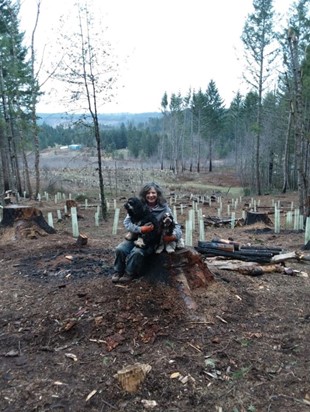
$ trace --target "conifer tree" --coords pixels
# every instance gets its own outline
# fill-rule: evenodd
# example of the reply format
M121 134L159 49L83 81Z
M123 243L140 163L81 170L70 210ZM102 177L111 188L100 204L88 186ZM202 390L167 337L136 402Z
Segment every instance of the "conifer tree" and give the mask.
M267 86L267 81L272 71L272 65L277 56L277 51L276 34L273 27L273 19L274 13L272 0L253 0L254 13L250 13L245 23L241 39L245 47L245 55L247 63L247 69L245 78L248 83L257 93L258 97L258 101L256 117L255 144L255 172L256 190L258 195L262 194L261 181L261 172L260 168L261 152L261 137L263 124L262 113L262 107L263 93Z

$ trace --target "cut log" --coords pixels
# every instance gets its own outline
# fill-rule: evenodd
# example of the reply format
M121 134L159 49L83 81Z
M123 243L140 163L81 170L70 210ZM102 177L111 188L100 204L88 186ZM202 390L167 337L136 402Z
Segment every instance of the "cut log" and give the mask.
M199 247L210 249L214 249L226 251L231 252L233 252L235 249L233 244L219 242L215 241L209 242L203 241L199 241Z
M234 246L234 250L238 250L240 249L240 245L239 243L229 239L216 238L212 239L212 242L219 243L220 243L232 245Z
M24 221L28 222L28 228L30 227L29 223L32 222L47 233L51 234L56 233L55 229L48 224L44 218L42 212L38 209L34 207L29 206L13 205L8 205L3 208L3 218L1 222L1 226L6 227L13 227L16 222Z
M192 290L199 288L207 288L214 279L213 275L204 261L200 254L195 251L195 249L186 247L169 254L165 252L159 254L155 254L149 257L142 269L143 277L152 282L159 281L167 283L179 290L180 294L186 305L190 309L196 309L197 306L192 296Z
M79 246L79 247L87 245L88 239L88 237L87 236L83 234L79 234L79 235L76 242L77 246Z
M277 263L284 262L287 260L294 259L299 260L303 260L303 255L298 252L294 251L295 252L291 252L279 254L275 256L271 259L273 263Z
M245 221L245 225L250 225L258 223L263 223L268 226L273 225L273 224L269 217L267 213L259 212L247 211L247 213Z
M217 256L221 256L233 259L238 259L246 261L262 263L269 263L274 254L270 252L261 252L257 253L257 251L246 251L238 250L240 251L228 251L216 249L201 247L199 246L194 248L200 253L205 255L207 257Z

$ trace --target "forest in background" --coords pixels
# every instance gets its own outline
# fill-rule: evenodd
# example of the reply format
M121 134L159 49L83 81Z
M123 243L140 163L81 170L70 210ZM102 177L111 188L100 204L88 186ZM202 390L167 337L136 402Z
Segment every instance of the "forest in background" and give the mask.
M106 211L102 169L102 162L106 155L119 157L119 150L127 148L132 157L159 161L161 170L166 168L178 174L186 170L198 172L205 167L212 172L215 159L230 159L234 164L244 186L259 195L268 190L298 190L300 212L306 216L310 216L309 178L310 80L310 45L309 1L299 0L294 3L286 29L281 34L275 30L275 18L272 0L253 0L253 12L247 16L241 37L244 45L245 80L252 89L243 97L238 91L229 107L225 107L214 80L206 79L206 89L189 90L186 97L177 92L170 95L163 93L160 116L154 116L135 122L126 118L119 126L102 120L97 108L99 101L107 101L113 93L117 71L115 65L109 60L111 45L103 43L98 44L98 35L92 34L93 23L90 11L86 5L77 7L77 24L71 36L63 35L61 39L65 53L56 70L51 71L50 75L62 80L75 106L86 102L88 108L86 112L68 122L52 126L40 121L36 108L40 97L39 67L34 44L36 26L32 32L31 44L24 44L24 35L19 28L19 1L1 1L0 28L1 37L0 78L1 99L0 106L0 146L1 152L0 189L3 194L9 189L35 198L40 192L40 150L57 145L80 144L95 150L98 161L98 184L100 188L103 217ZM33 171L29 165L29 154L35 157ZM41 1L38 1L38 20Z

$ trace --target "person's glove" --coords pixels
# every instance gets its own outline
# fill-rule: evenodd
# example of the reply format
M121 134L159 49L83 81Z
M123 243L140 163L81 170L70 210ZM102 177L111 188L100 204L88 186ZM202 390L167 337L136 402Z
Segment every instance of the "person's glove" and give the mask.
M177 240L175 235L166 235L162 237L164 238L163 239L164 243L169 243Z
M154 225L150 223L149 223L145 225L140 227L140 230L142 234L148 233L154 230Z

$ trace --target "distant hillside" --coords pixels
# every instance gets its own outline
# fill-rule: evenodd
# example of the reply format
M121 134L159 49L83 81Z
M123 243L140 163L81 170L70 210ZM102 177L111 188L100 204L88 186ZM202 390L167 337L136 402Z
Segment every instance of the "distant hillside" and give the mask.
M123 113L101 114L99 115L99 119L100 123L109 126L118 126L122 124L122 123L126 125L129 123L135 124L144 123L148 122L150 118L158 118L162 116L162 114L158 112L149 112L145 113ZM45 123L53 127L62 124L71 124L81 118L81 115L71 115L64 113L38 113L38 123L40 124Z

